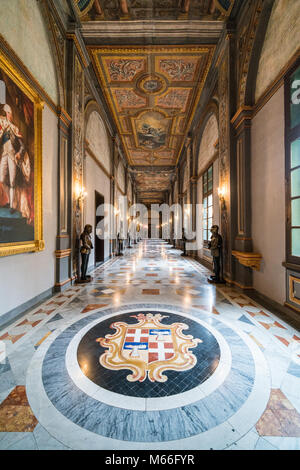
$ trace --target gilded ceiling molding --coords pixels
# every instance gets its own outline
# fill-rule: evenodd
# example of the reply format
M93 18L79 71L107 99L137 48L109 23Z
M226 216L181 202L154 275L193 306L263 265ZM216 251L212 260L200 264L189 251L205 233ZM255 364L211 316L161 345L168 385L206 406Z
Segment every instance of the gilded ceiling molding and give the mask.
M166 46L88 47L109 107L114 117L125 150L128 162L132 165L147 164L154 166L168 164L177 164L199 101L216 46L210 46ZM160 134L146 134L145 130L151 127L154 132L160 127Z
M68 33L67 35L67 39L73 40L74 43L77 51L80 57L82 63L85 68L87 68L89 64L88 63L85 57L85 55L79 42L77 37L75 33Z

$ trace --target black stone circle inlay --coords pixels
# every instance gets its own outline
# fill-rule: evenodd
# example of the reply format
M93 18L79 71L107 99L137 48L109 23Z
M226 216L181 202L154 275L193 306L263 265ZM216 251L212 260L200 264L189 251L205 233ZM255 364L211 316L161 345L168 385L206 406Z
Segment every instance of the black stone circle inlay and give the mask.
M180 315L167 312L149 311L151 310L143 311L140 310L111 317L99 323L90 329L80 341L77 352L77 357L79 365L86 376L96 384L103 388L116 393L128 396L148 398L169 396L179 394L194 388L207 380L214 372L219 364L220 356L220 350L218 342L210 331L197 322L191 319ZM101 337L104 338L108 334L114 334L116 330L109 327L112 323L120 321L130 324L135 324L139 321L131 316L141 313L148 313L165 315L167 317L161 320L161 324L169 325L173 323L178 322L185 324L190 328L182 331L186 335L191 335L204 341L195 347L190 349L197 358L197 363L192 369L185 371L176 371L168 370L163 373L169 378L166 382L150 382L147 376L144 382L129 382L126 377L132 373L129 369L123 370L110 370L102 366L99 361L100 356L108 349L101 346L96 340Z

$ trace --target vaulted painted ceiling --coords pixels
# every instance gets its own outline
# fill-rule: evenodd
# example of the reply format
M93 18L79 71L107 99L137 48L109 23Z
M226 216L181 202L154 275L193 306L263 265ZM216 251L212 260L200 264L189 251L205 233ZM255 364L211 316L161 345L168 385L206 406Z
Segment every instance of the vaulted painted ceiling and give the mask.
M136 182L139 201L147 203L164 201L166 191L170 189L185 140L196 112L222 28L222 24L230 13L235 0L75 0L82 25L82 32L104 97L109 111L114 120L132 174ZM189 37L189 41L184 36L185 32Z
M198 46L164 47L158 46L134 47L112 47L90 48L91 52L105 96L118 128L130 165L172 166L176 164L195 109L211 62L214 46Z

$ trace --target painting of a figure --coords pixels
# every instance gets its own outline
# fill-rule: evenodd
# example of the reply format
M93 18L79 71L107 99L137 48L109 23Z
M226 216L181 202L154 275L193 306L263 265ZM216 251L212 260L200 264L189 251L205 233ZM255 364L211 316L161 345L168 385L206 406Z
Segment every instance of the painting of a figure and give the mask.
M161 147L166 145L168 122L168 120L158 112L149 111L149 112L143 114L137 121L137 127L138 145L146 149L152 150L157 149Z
M35 131L34 126L34 104L18 86L4 71L0 70L1 95L0 114L0 243L24 242L34 240L34 148Z

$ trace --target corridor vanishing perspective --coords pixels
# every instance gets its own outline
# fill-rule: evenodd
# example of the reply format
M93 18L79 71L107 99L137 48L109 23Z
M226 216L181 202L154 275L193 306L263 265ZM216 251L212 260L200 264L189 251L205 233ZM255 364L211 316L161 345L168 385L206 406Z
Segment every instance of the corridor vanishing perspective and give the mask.
M300 336L296 329L236 289L225 285L215 286L206 281L211 272L164 241L151 239L142 241L124 251L124 255L108 261L95 270L89 285L75 285L49 299L0 332L0 339L6 346L6 359L0 365L0 449L111 449L115 450L146 449L218 449L243 450L300 449L299 389L300 385Z
M202 451L300 450L300 0L1 0L0 29L0 450L97 451L96 465L122 464L127 467L149 465L203 465Z

